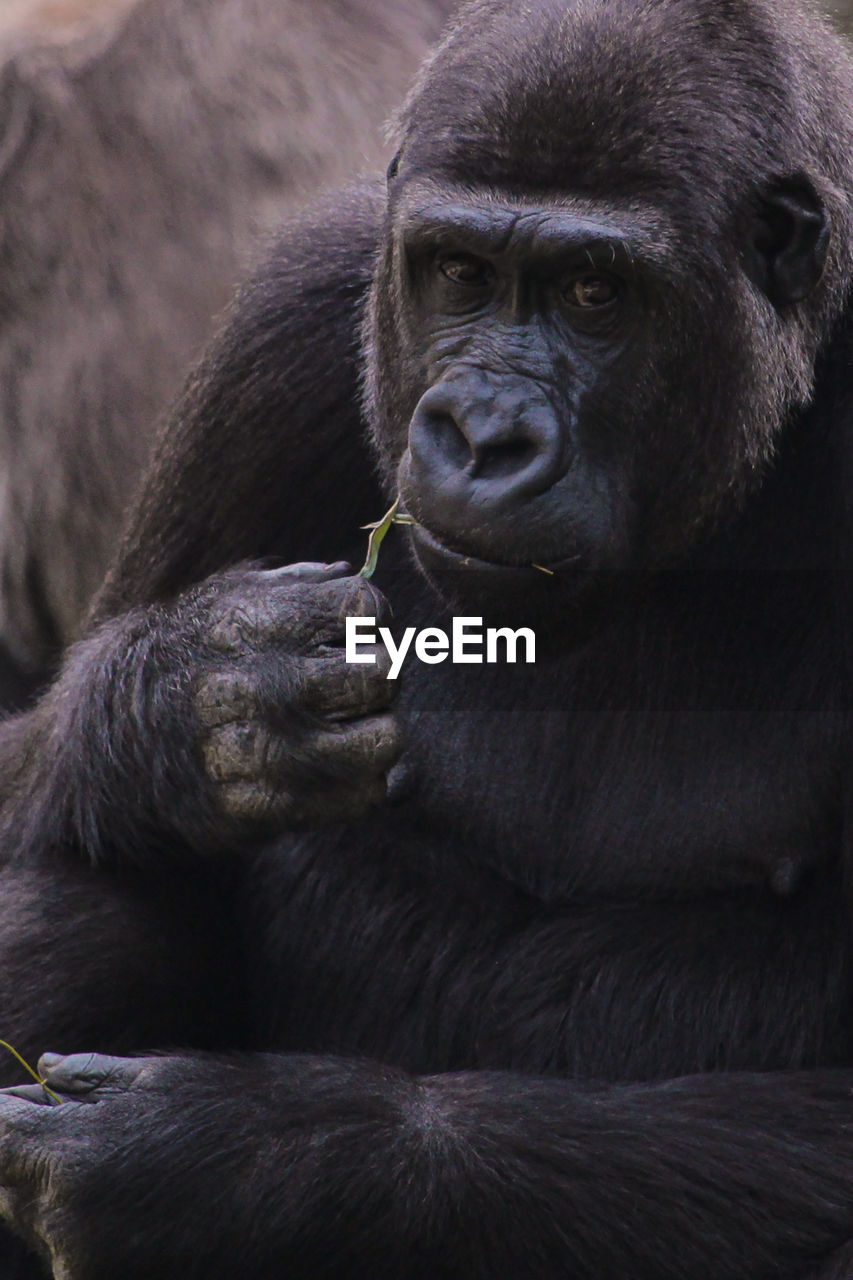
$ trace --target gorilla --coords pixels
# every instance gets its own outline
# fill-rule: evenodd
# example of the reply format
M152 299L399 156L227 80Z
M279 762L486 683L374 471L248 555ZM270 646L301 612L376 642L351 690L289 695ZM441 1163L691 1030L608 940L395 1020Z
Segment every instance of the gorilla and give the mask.
M150 1280L151 1276L516 1280L841 1280L853 1273L853 1058L850 969L853 388L853 66L841 41L796 0L470 0L421 74L399 118L388 182L341 192L299 221L241 296L165 429L90 629L35 709L3 726L0 1035L39 1061L43 1085L22 1083L12 1059L0 1105L0 1213L11 1230L62 1280ZM408 663L397 698L382 645L369 665L346 661L349 618L396 627L448 627L459 616L537 631L537 665ZM388 535L374 580L357 574L365 525L397 498L412 523Z

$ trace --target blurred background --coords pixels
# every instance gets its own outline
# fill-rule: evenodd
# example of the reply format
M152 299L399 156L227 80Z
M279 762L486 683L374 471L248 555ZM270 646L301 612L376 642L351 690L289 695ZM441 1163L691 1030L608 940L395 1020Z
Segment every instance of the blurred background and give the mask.
M49 675L63 647L78 635L115 544L159 421L270 230L324 188L383 171L389 157L382 129L458 0L0 0L0 707L19 707ZM826 0L825 10L853 37L853 0Z
M848 35L853 35L853 0L836 0L832 2L828 0L824 7L830 15Z
M56 655L77 633L102 577L156 427L238 282L272 229L322 189L383 172L389 158L382 129L456 0L0 0L0 704L12 705L48 674Z

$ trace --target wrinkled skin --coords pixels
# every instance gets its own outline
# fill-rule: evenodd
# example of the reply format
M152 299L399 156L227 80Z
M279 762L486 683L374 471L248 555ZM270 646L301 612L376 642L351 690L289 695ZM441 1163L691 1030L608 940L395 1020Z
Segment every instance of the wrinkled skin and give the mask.
M204 640L216 656L193 692L201 732L201 747L208 777L217 786L217 802L223 813L246 830L275 831L321 822L357 819L385 797L384 774L399 754L400 746L393 720L387 712L397 686L387 679L390 661L383 646L375 646L375 665L347 665L342 652L345 618L370 616L388 622L388 606L366 580L347 576L350 567L316 565L228 576L219 584L209 583Z

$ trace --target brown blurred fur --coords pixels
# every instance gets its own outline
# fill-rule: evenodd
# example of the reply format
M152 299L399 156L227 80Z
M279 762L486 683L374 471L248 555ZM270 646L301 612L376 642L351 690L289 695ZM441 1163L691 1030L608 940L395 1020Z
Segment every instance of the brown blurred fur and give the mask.
M387 157L381 130L454 0L139 0L129 8L125 0L31 0L36 36L2 34L8 54L0 78L0 637L19 663L33 668L74 636L108 559L157 421L248 261L256 234L279 221L320 187L341 183L358 170L376 170ZM81 36L68 38L52 24L92 15Z
M47 33L60 31L80 26L107 13L119 12L129 7L133 0L4 0L0 14L0 27L40 29Z
M835 20L840 28L848 35L853 35L853 0L823 0L824 7Z

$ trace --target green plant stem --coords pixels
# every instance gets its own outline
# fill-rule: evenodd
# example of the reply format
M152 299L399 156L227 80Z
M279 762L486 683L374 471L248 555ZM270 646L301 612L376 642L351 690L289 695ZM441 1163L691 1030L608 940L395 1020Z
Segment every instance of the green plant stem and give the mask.
M32 1067L16 1049L10 1044L4 1040L0 1039L0 1047L4 1048L13 1055L22 1066L42 1088L46 1095L56 1102L61 1104L62 1100L58 1095L48 1088L44 1081Z
M358 576L370 579L373 575L377 566L380 547L392 525L397 524L413 524L414 522L410 516L403 514L398 514L400 500L399 495L392 506L380 520L363 528L370 531L366 558Z

